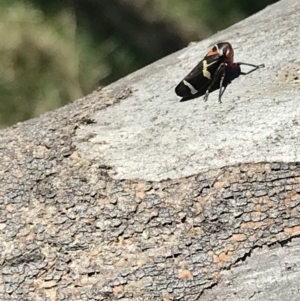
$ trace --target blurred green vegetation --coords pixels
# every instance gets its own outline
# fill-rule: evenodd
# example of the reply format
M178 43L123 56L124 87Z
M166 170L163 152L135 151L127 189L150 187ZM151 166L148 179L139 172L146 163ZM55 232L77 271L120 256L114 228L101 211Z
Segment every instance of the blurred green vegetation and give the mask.
M89 93L100 85L105 85L125 75L185 46L191 41L200 40L254 13L277 1L274 0L224 0L220 1L206 0L56 0L49 1L34 0L0 0L0 127L4 127L27 119L75 100Z

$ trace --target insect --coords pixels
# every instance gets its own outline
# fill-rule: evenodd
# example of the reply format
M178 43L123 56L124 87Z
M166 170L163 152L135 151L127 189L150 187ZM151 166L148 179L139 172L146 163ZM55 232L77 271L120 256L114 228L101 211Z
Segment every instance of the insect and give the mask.
M265 64L257 65L239 62L236 63L233 61L234 57L234 52L230 43L226 42L221 42L216 44L196 66L175 88L175 92L178 96L182 97L181 101L185 101L205 95L203 100L207 101L210 92L219 89L219 101L221 104L221 99L228 85L235 79L241 75L247 75L260 68L265 67ZM253 67L253 69L247 72L242 72L240 66L242 65Z

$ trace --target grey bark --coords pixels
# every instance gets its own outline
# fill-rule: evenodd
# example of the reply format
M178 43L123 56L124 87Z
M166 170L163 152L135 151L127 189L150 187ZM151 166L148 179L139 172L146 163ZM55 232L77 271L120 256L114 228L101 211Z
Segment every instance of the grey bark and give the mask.
M283 0L246 20L200 43L176 53L70 105L0 132L0 300L224 300L298 300L299 292L300 263L299 250L300 222L299 97L299 37L300 3L296 0ZM265 69L234 81L224 96L222 105L218 105L216 93L212 93L207 103L199 99L180 104L173 91L174 86L203 56L211 44L221 40L228 40L236 48L236 61L266 63Z

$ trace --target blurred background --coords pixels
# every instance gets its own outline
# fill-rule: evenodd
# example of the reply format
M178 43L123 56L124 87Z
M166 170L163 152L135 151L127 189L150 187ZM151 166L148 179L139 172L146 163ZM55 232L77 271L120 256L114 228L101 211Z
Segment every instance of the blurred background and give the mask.
M0 0L0 129L41 114L46 111L54 109L88 94L99 86L106 85L138 69L186 46L191 41L199 41L237 22L277 1L271 0L149 0L55 0L48 1L37 0Z

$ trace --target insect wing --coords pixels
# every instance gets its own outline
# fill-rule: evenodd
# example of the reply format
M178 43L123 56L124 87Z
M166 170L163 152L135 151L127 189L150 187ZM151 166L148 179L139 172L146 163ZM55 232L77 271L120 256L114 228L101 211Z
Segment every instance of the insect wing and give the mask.
M222 61L221 56L206 56L203 60L199 62L193 70L179 83L175 89L175 93L179 96L190 99L204 95L209 84L212 78L218 67Z

